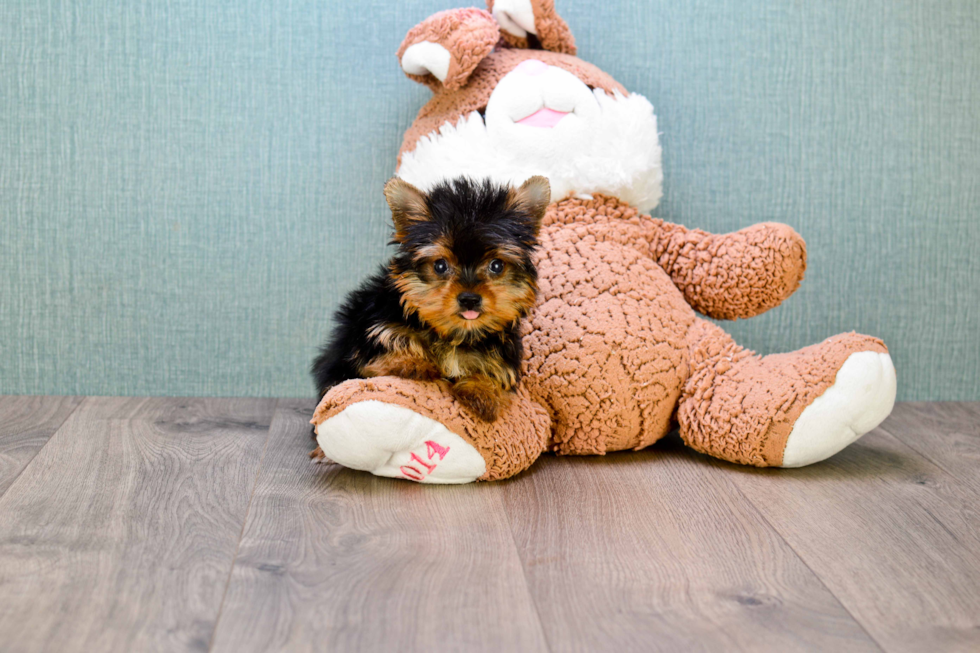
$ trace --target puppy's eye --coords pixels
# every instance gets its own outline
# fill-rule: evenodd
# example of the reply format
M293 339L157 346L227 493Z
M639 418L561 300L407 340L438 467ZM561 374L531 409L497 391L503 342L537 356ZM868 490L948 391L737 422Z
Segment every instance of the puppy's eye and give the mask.
M498 275L502 273L504 269L504 264L502 260L498 259L493 259L489 264L489 270L491 274Z
M448 262L444 259L439 259L434 262L433 267L435 273L439 275L443 275L448 272L449 268Z

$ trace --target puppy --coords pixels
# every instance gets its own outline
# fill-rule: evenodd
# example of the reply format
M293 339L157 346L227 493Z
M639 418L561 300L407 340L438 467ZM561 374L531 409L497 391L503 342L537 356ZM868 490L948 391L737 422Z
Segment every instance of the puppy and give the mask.
M455 399L486 423L496 420L519 385L522 350L520 321L536 303L537 273L532 260L542 219L551 196L548 179L536 175L517 189L464 178L442 183L426 194L399 178L390 179L384 192L393 215L395 257L347 297L335 316L335 330L310 369L321 397L330 387L348 379L389 375L412 379L448 381Z

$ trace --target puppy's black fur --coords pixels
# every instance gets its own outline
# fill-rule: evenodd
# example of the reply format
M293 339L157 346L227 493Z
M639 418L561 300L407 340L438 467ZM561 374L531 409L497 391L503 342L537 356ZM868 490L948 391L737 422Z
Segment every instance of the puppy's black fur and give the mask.
M347 297L336 314L333 334L312 365L312 374L319 394L348 379L387 375L426 380L449 380L454 395L482 419L493 422L519 384L522 347L519 322L535 303L537 274L532 259L543 213L551 197L547 179L534 176L518 189L462 178L441 184L426 194L396 177L385 188L395 227L396 255Z

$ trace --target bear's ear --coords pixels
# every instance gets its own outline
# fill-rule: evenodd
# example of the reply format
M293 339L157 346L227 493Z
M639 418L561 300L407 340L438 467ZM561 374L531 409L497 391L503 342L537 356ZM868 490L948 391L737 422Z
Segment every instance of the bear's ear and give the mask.
M513 48L536 48L564 54L576 55L575 41L568 26L555 10L554 0L486 0L488 9L499 24L504 41Z
M500 39L498 24L488 12L474 8L443 11L433 15L410 30L397 52L402 69L409 78L429 86L435 91L442 87L452 90L462 86L476 67L493 49Z

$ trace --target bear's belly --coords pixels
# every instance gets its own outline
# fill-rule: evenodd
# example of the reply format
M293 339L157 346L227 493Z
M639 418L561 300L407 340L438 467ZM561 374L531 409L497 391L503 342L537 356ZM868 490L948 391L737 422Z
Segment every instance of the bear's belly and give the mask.
M540 297L525 334L524 383L533 397L549 408L553 423L550 447L561 454L592 454L647 446L668 433L678 397L689 374L685 338L696 316L667 274L657 264L630 246L595 238L595 229L576 229L569 225L550 225L543 230L538 264Z

